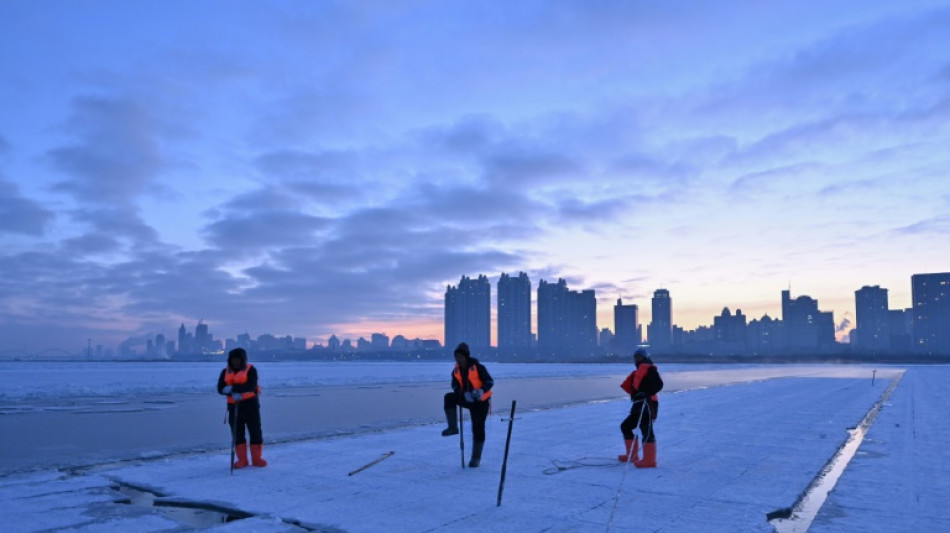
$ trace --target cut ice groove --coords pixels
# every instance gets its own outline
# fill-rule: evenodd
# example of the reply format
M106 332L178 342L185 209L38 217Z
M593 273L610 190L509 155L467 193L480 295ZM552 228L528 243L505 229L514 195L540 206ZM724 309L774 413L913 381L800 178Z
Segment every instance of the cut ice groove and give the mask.
M205 528L250 517L251 514L209 505L205 505L195 502L158 500L163 496L155 492L129 484L117 483L116 490L128 498L120 502L143 507L161 508L162 514L182 524L195 528Z
M867 432L903 376L901 371L892 381L856 428L849 429L850 436L809 485L792 508L778 509L767 514L766 518L774 526L777 533L802 533L808 530L823 504L857 451Z

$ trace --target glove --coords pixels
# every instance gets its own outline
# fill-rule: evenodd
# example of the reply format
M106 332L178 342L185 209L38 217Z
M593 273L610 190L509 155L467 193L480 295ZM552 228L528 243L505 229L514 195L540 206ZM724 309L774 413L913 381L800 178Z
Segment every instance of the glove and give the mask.
M469 403L473 403L474 401L474 397L472 392L468 391L467 391L463 394L465 402Z
M233 387L230 385L229 385L222 388L222 393L227 395L230 394L231 394Z
M644 392L637 392L633 397L634 400L642 400L647 398L647 394Z
M231 394L232 399L237 402L241 401L242 399L242 393L235 392Z
M472 394L476 401L481 401L484 393L485 392L481 389L477 389L472 392Z

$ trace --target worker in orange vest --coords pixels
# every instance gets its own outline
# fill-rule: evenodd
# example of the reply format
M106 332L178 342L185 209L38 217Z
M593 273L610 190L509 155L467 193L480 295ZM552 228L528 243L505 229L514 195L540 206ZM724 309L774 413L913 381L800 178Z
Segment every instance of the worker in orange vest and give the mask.
M663 388L663 382L656 367L644 349L637 349L634 354L636 368L624 381L620 387L629 394L633 403L629 416L621 423L620 428L624 438L626 452L617 459L622 462L631 461L639 468L656 467L656 446L654 428L654 422L657 416L658 406L658 400L657 393ZM638 426L644 439L642 460L638 456L637 443L633 431Z
M242 468L248 466L245 427L250 436L250 449L253 465L259 467L267 466L267 461L262 458L263 439L262 434L259 397L261 390L259 386L257 369L247 362L247 352L242 348L235 348L229 352L227 367L220 372L217 387L218 393L227 396L229 422L234 438L235 451L237 458L233 468Z
M449 427L441 432L443 437L459 434L457 408L460 406L470 411L473 439L473 445L469 466L478 468L485 439L485 425L490 409L491 389L493 385L493 379L485 367L475 358L471 357L468 345L463 342L456 347L454 354L456 364L452 373L451 384L453 392L444 394L444 409Z

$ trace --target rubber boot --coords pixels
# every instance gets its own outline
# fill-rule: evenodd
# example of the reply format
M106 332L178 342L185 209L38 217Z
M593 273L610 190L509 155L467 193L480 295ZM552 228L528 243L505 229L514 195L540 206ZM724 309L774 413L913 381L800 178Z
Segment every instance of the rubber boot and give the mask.
M657 466L656 455L656 442L650 442L648 443L644 443L643 448L643 459L641 460L634 461L634 465L638 468L652 468Z
M455 409L446 409L445 413L448 425L446 429L442 431L441 435L444 437L447 436L455 435L459 433L458 424L458 417L457 413Z
M237 460L233 465L234 469L239 469L248 466L247 453L247 447L246 443L242 443L235 446L235 452Z
M473 441L473 447L470 461L468 466L472 468L478 467L480 464L480 460L483 447L485 441Z
M628 462L626 461L635 462L638 458L638 439L628 439L624 441L625 445L626 453L622 455L618 455L618 461L623 462Z
M250 449L252 461L253 466L258 467L264 467L268 465L267 461L262 458L262 444L250 444Z

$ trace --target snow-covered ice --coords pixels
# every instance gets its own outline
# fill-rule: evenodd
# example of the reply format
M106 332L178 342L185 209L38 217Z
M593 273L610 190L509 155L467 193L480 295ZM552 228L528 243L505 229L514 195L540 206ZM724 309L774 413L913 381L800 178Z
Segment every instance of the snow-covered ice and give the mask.
M264 447L268 468L246 468L229 475L227 448L185 457L168 457L77 472L37 472L0 477L0 505L7 511L4 531L164 531L186 527L155 508L109 503L125 497L112 489L119 484L158 492L159 500L243 511L252 517L214 526L213 531L605 531L679 531L773 531L766 514L793 505L893 380L903 374L854 459L813 524L813 531L933 531L950 529L944 444L950 436L950 423L942 412L949 395L940 388L950 379L949 367L878 368L876 383L871 387L870 368L830 366L797 375L662 393L657 432L659 468L638 470L615 461L623 446L618 427L630 404L622 399L519 413L515 421L502 506L496 503L510 400L497 402L488 424L488 439L480 469L460 468L458 437L441 438L439 423ZM686 371L672 379L688 382L703 373L721 374L720 383L730 383L730 367L717 366ZM394 455L355 475L346 474L389 451ZM445 379L445 365L439 365L439 380ZM466 425L466 453L472 445Z

